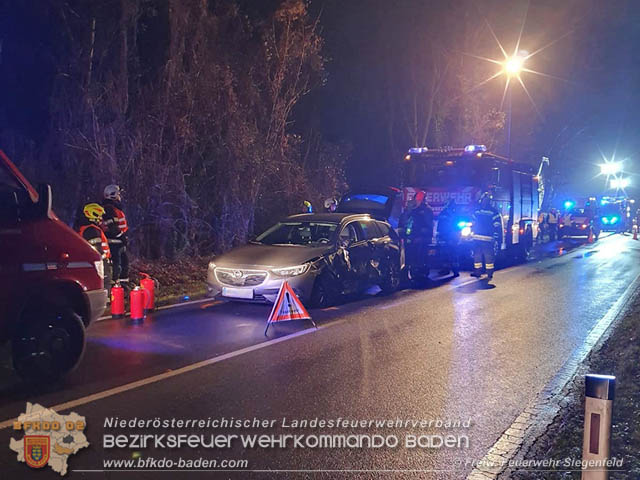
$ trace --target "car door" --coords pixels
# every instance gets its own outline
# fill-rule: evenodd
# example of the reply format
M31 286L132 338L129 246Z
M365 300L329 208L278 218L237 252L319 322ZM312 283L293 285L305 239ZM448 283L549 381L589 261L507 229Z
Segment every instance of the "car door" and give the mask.
M367 280L367 263L369 260L369 246L365 237L357 221L353 221L344 225L339 234L339 242L343 252L345 262L344 285L347 290L353 291L361 289L362 285Z
M378 283L381 272L380 265L384 263L385 249L385 238L382 234L375 220L371 219L362 219L358 221L358 225L362 234L363 243L360 249L359 254L361 258L362 268L362 276L364 281L370 284L374 283Z
M388 223L376 221L376 227L378 228L380 235L378 244L380 248L380 257L382 262L397 262L401 264L403 259L401 245L396 233Z

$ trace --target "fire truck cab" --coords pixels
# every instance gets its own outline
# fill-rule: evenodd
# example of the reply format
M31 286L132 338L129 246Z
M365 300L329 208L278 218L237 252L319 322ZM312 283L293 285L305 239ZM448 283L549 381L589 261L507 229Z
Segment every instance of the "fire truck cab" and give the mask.
M49 185L43 184L36 190L0 149L0 343L10 342L13 365L18 374L27 379L47 382L58 378L73 369L81 359L85 344L85 327L102 314L106 306L107 294L103 284L103 264L99 254L85 241L57 217L51 208L51 190Z

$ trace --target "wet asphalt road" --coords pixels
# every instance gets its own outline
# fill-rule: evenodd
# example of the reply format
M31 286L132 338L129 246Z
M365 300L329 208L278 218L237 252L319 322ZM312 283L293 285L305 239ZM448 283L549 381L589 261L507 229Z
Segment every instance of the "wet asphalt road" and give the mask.
M279 472L207 472L212 478L464 478L472 467L464 462L480 458L582 343L588 334L640 272L640 243L617 234L581 248L566 242L564 250L548 246L538 260L498 271L491 285L462 275L459 279L435 281L421 289L405 290L389 297L371 296L330 309L311 312L320 328L315 332L309 323L295 322L277 325L269 332L272 339L303 330L303 334L181 374L71 408L87 419L90 447L69 458L70 478L186 478L199 475L170 472L80 472L76 470L103 470L103 459L130 458L135 450L144 457L247 459L249 470L284 470ZM24 386L6 370L2 370L0 421L11 419L24 410L26 400L52 406L265 342L263 334L268 306L215 302L206 302L157 312L141 325L111 320L92 324L84 362L64 383L45 390ZM106 452L102 447L102 434L133 433L137 430L103 428L104 418L115 416L122 418L199 418L275 419L274 428L144 430L140 433L255 434L376 434L397 436L401 442L411 434L467 435L469 448L411 449L406 448L348 449L241 448L221 449L113 449ZM471 428L398 428L296 429L282 428L282 418L297 419L471 420ZM32 478L30 468L17 462L8 447L11 428L0 429L0 464L8 478ZM37 478L60 478L47 468Z

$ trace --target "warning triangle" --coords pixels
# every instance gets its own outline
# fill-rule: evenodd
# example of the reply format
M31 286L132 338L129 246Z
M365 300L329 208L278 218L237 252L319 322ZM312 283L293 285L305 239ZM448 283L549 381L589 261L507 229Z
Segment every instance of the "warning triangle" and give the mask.
M267 324L271 323L294 320L311 320L311 317L288 283L289 282L284 281L281 286L269 318Z

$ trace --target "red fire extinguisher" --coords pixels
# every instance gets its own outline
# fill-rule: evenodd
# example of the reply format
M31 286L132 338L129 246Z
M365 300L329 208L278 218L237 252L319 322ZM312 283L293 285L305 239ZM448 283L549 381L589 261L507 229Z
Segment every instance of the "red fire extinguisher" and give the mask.
M145 319L145 306L149 295L142 287L136 286L130 293L130 299L131 321L139 321Z
M146 313L153 311L155 308L155 281L147 274L143 272L140 272L140 275L144 277L140 280L140 284L143 289L147 292L148 296L146 304L144 309Z
M111 288L111 314L113 319L119 318L123 318L125 313L124 294L124 290L122 286L118 283Z

